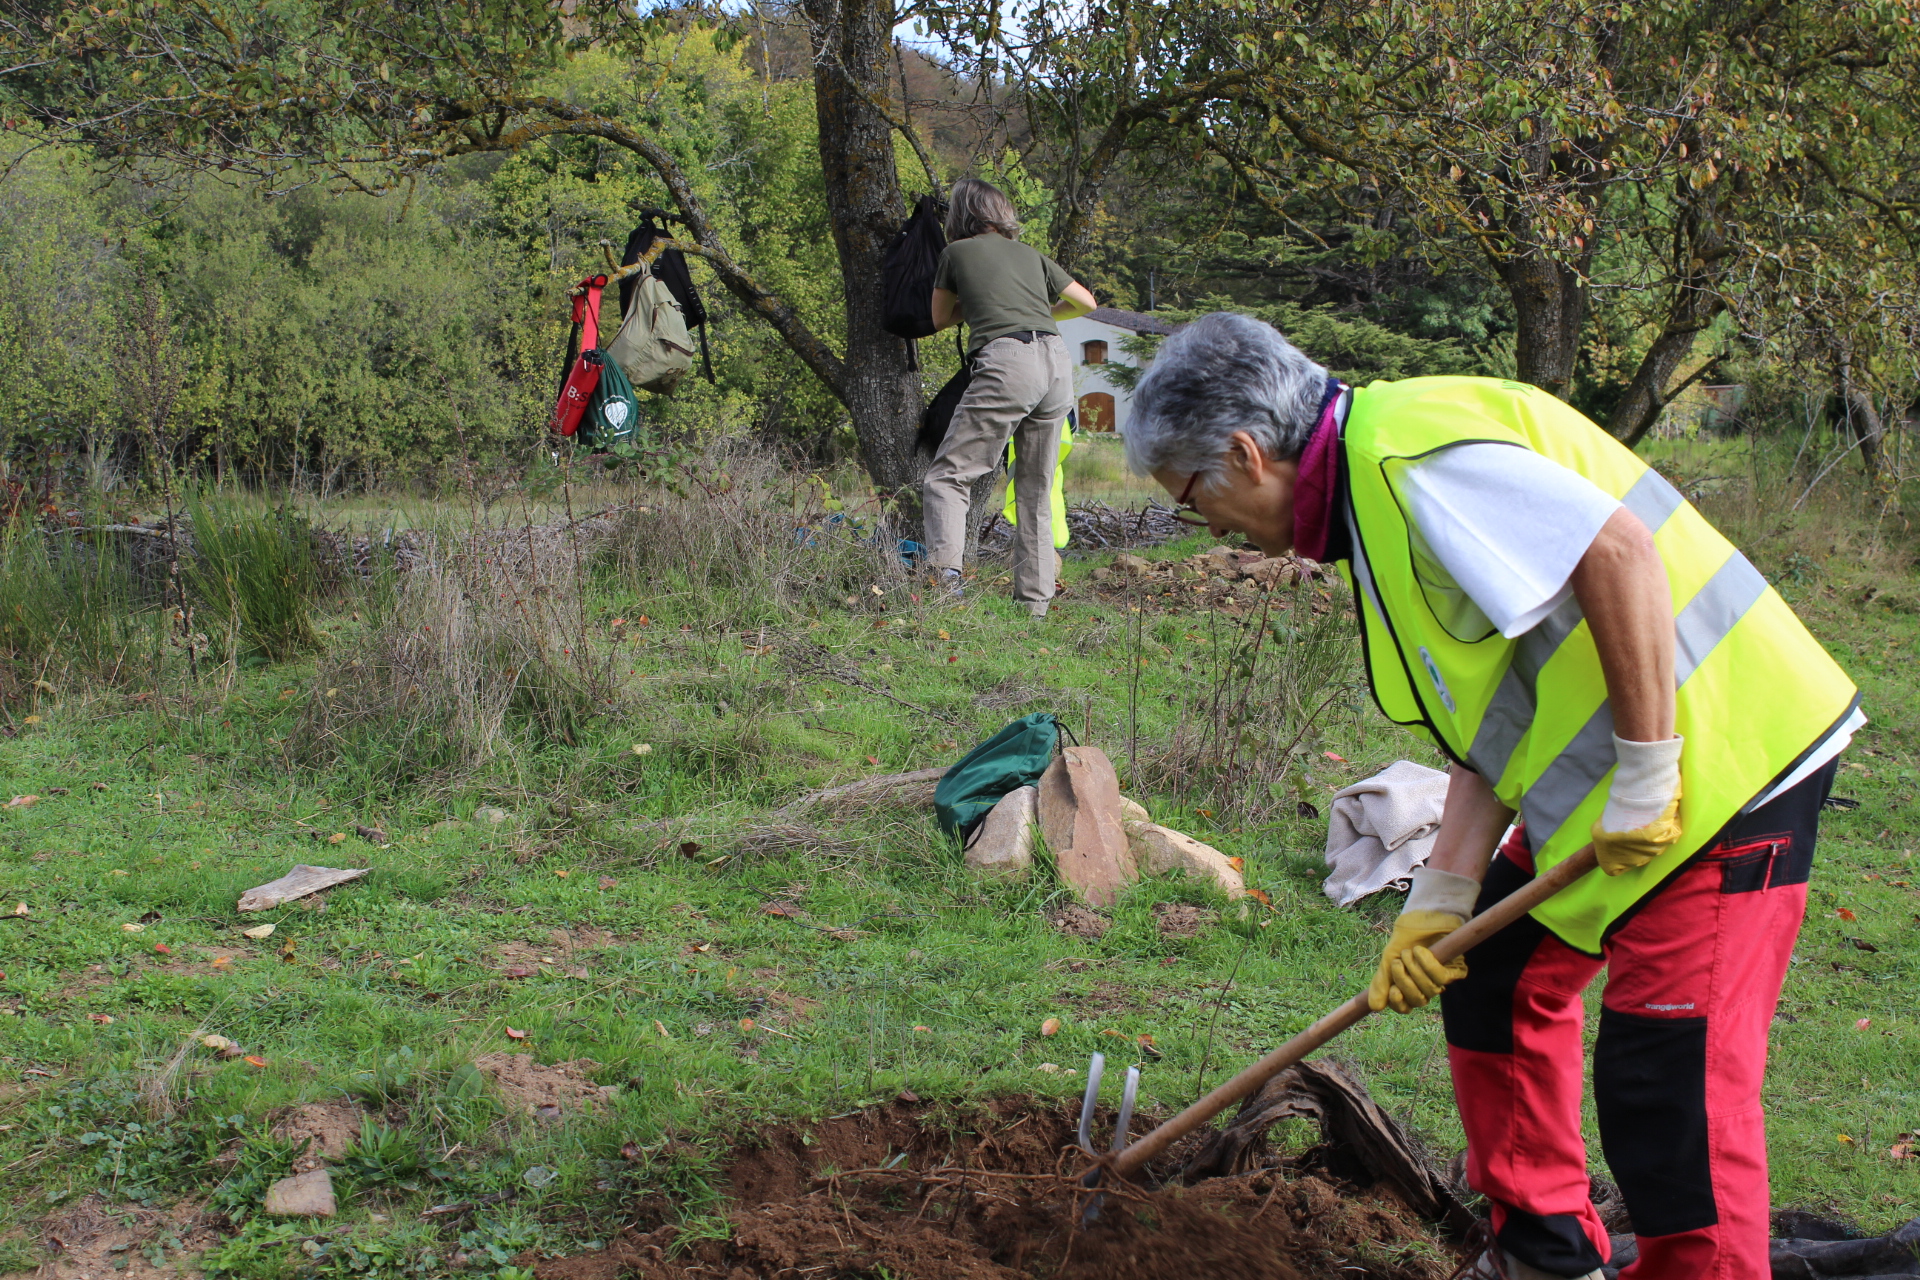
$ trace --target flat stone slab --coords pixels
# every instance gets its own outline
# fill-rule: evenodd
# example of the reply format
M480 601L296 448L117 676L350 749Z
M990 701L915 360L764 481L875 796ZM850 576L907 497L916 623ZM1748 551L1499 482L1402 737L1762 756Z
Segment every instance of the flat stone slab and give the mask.
M1147 822L1131 821L1125 825L1136 864L1148 874L1156 875L1171 871L1178 871L1215 882L1231 899L1245 896L1244 878L1223 853L1174 829Z
M996 875L1024 876L1031 867L1035 825L1038 820L1038 788L1029 786L1015 789L1002 798L982 821L964 852L965 865L975 870Z
M237 910L242 912L266 910L368 874L369 869L344 870L296 864L286 876L246 891L238 901Z
M275 1182L267 1189L262 1212L278 1216L331 1217L336 1214L336 1203L329 1173L324 1167Z
M1112 907L1125 887L1138 879L1139 872L1122 823L1122 807L1116 773L1106 753L1091 746L1066 746L1043 775L1038 789L1040 826L1063 879L1088 903L1096 907Z

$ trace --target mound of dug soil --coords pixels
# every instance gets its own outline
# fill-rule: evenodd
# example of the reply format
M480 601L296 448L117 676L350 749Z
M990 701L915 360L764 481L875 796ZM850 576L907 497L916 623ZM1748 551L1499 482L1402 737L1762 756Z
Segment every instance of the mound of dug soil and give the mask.
M730 1240L684 1240L664 1199L648 1197L635 1207L645 1229L631 1230L602 1252L540 1263L539 1280L601 1280L721 1277L731 1280L892 1276L917 1280L1155 1280L1203 1276L1210 1280L1443 1280L1452 1270L1455 1253L1386 1190L1361 1190L1302 1170L1277 1167L1160 1190L1131 1188L1108 1198L1095 1224L1080 1226L1082 1199L1072 1181L1084 1162L1070 1149L1076 1112L1005 1100L961 1117L920 1103L897 1103L805 1127L775 1127L737 1148L723 1170L733 1197ZM1166 1168L1178 1169L1183 1153L1175 1150Z

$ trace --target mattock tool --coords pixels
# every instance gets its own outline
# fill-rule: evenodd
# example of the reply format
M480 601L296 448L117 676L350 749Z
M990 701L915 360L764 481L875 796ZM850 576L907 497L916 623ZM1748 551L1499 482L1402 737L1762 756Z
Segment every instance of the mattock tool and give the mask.
M1104 1160L1091 1147L1092 1117L1106 1060L1097 1052L1090 1065L1078 1133L1080 1148L1099 1163L1082 1174L1080 1185L1096 1190L1108 1171L1124 1180L1180 1139L1207 1123L1232 1104L1254 1094L1270 1080L1373 1013L1364 990L1130 1145L1125 1141L1139 1079L1138 1067L1130 1068L1112 1151ZM1591 844L1562 861L1434 944L1431 952L1443 965L1477 946L1594 869L1597 860ZM1096 1192L1083 1215L1083 1224L1095 1220L1105 1195Z

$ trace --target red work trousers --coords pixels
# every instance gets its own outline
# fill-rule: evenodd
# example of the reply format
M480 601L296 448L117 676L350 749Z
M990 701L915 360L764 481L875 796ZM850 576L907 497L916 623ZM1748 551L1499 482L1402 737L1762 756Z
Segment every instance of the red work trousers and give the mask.
M1453 1079L1468 1142L1467 1181L1492 1202L1492 1224L1504 1249L1549 1274L1580 1277L1608 1260L1608 1236L1593 1206L1581 1122L1584 1005L1580 993L1605 968L1608 973L1594 1054L1595 1097L1603 1151L1638 1236L1638 1256L1620 1280L1754 1280L1768 1276L1769 1195L1761 1091L1769 1028L1804 912L1818 812L1834 773L1832 764L1724 828L1705 848L1609 929L1599 957L1574 949L1528 916L1467 954L1468 976L1445 989L1443 1007ZM1482 911L1532 878L1532 857L1516 835L1492 861L1479 904Z

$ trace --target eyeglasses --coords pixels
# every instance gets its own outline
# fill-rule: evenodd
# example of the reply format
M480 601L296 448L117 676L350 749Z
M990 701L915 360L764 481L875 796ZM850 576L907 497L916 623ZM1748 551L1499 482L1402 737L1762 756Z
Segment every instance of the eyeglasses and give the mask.
M1210 520L1191 506L1189 499L1191 493L1202 473L1195 471L1176 500L1176 509L1173 514L1174 519L1184 524L1197 527L1210 527Z

